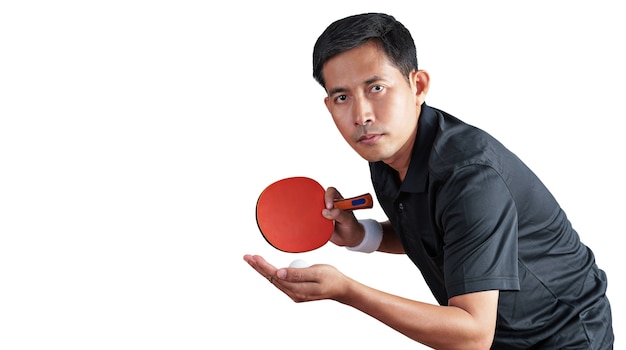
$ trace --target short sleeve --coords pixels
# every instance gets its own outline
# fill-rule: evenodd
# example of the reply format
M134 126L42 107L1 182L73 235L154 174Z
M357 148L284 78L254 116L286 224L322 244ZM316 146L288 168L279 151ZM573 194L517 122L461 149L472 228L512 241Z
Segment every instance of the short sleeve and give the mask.
M442 186L435 207L437 224L443 233L444 273L448 297L485 290L519 290L518 265L518 242L517 238L518 218L514 200L505 182L497 171L490 166L479 164L472 164L457 168Z

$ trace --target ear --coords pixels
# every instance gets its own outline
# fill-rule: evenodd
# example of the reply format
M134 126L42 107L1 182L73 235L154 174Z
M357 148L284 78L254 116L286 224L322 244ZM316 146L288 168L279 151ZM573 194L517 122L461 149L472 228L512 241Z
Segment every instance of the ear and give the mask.
M418 106L423 104L429 89L430 79L429 75L426 71L422 70L417 70L410 73L411 84L414 89L416 96L416 102Z
M329 98L327 95L324 99L324 102L328 111L330 112L330 103Z

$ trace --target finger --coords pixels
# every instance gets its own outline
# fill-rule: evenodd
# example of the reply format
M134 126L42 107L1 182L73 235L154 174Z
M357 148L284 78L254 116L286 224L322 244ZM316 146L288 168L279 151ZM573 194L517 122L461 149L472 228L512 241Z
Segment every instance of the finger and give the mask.
M277 268L270 264L263 258L257 255L244 255L244 260L260 274L267 278L270 276L275 276Z
M323 216L327 219L337 221L344 222L355 216L351 210L346 211L333 207L329 208L324 208L322 211L322 216Z
M297 268L293 267L281 268L277 270L275 275L281 282L294 283L314 283L318 282L318 275L316 271L316 265L312 265L304 268Z
M327 298L334 287L334 282L324 282L324 280L332 279L332 269L329 265L321 264L317 264L307 268L282 268L278 270L276 275L278 279L274 284L294 301L299 302L318 300Z
M254 267L255 266L257 266L263 269L276 269L273 265L269 264L262 256L258 255L244 255L244 260Z
M325 192L325 197L324 195L326 209L330 209L334 208L334 201L337 199L341 199L343 198L337 189L333 187L328 187Z

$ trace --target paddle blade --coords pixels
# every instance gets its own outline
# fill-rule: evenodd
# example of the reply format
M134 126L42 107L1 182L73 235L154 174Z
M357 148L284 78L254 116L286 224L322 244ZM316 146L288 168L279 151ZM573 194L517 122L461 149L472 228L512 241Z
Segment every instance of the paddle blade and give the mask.
M321 213L325 206L324 201L324 188L314 180L304 177L293 177L280 180L268 186L259 197L256 208L256 216L257 224L262 234L268 243L277 249L287 252L295 253L309 251L319 248L328 242L335 226L332 221L324 218Z

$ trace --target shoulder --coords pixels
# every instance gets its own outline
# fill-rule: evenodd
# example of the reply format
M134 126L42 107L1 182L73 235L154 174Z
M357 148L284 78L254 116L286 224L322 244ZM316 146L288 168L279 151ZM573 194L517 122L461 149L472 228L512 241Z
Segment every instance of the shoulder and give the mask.
M456 117L438 109L434 109L437 115L436 120L436 129L428 162L429 171L437 177L444 176L462 168L472 165L488 166L499 172L503 170L509 162L517 159L502 143L481 128L469 124Z

